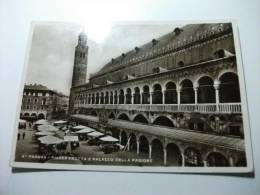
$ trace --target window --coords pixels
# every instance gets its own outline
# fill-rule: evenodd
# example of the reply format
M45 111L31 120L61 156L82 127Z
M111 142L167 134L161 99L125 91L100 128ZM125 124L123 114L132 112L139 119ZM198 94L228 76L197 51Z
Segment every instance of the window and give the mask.
M34 102L37 103L38 101L38 99L35 99Z

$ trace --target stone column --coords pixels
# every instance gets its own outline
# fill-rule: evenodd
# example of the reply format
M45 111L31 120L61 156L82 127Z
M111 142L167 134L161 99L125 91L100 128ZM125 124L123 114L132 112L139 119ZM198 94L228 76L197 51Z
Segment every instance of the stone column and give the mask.
M137 143L136 141L137 147L137 152L136 150L137 154L138 155L139 155L140 149L140 143L138 137L137 139Z
M119 101L120 97L118 93L116 97L117 99L117 104L119 104Z
M165 90L162 90L162 104L165 104Z
M121 144L122 137L121 136L121 131L119 134L119 144Z
M207 161L205 159L203 162L204 167L207 167Z
M152 156L152 144L149 144L149 157L151 160Z
M178 110L180 110L180 105L181 101L180 97L181 99L180 93L181 95L181 87L179 87L181 86L177 87L176 92L177 90L177 100Z
M216 111L219 111L219 89L220 81L216 80L214 82L215 93L216 105Z
M234 165L234 161L233 157L229 157L229 166L233 167Z
M149 97L150 100L150 104L153 104L153 92L150 92L150 99Z
M182 161L182 167L186 166L185 165L185 155L182 151L181 155Z
M197 105L198 101L198 86L196 85L194 85L194 89L195 101L195 105Z
M165 148L163 149L164 155L164 166L168 165L167 164L167 149Z

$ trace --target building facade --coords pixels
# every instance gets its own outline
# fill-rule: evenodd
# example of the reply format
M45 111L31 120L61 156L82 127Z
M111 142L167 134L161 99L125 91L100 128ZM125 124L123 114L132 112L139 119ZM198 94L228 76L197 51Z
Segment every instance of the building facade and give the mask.
M163 165L196 166L246 166L243 122L242 117L239 82L237 71L236 58L232 27L231 23L218 23L216 24L195 24L187 25L181 28L176 28L171 32L157 39L153 39L148 43L112 59L98 72L91 76L88 83L72 86L73 96L73 104L70 111L72 119L110 133L114 136L119 138L121 143L126 146L127 150L131 150L139 154L141 153Z
M51 119L56 112L63 110L63 112L68 112L68 103L69 97L55 91L49 89L45 86L38 84L31 84L29 85L25 85L23 93L22 103L20 115L20 118L32 121L39 119Z

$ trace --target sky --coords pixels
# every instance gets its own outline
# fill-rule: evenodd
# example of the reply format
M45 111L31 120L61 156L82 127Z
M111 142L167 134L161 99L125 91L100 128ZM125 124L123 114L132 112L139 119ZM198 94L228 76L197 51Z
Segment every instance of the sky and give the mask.
M88 58L88 66L87 79L89 78L89 74L94 73L101 69L104 65L114 58L124 53L150 41L172 31L176 27L172 24L145 24L123 23L105 25L87 26L82 26L77 24L67 23L48 23L42 22L34 25L31 43L31 48L29 52L29 57L27 67L26 84L41 84L58 91L68 95L71 85L75 48L77 44L79 33L83 30L87 34L89 51Z

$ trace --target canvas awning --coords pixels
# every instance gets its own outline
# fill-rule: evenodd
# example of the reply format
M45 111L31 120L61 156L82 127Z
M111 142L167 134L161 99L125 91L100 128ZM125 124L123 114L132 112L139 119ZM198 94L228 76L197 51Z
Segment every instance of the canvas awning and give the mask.
M64 141L67 142L75 142L79 141L78 136L64 136Z
M94 129L87 127L89 128L85 128L80 130L76 132L73 133L79 134L83 134L92 132L96 131Z
M67 121L61 120L54 122L54 124L63 124L67 123Z
M50 123L46 120L42 119L38 120L34 123L37 125L43 125L48 124Z
M38 130L41 131L58 131L59 129L52 125L47 124L49 125L42 125L38 126Z
M82 125L78 125L78 126L73 127L73 129L80 129L78 130L83 129L88 127Z
M41 136L54 135L54 133L47 131L39 131L41 132L36 132L35 135Z
M106 137L101 137L100 140L107 142L115 142L120 141L118 139L111 136L104 136Z
M50 135L46 136L38 138L39 141L43 144L49 145L50 144L58 144L63 142L64 140L61 139Z
M98 137L104 135L103 133L95 131L96 132L92 132L87 135L93 137Z
M22 124L26 123L26 120L20 119L19 118L19 123Z

